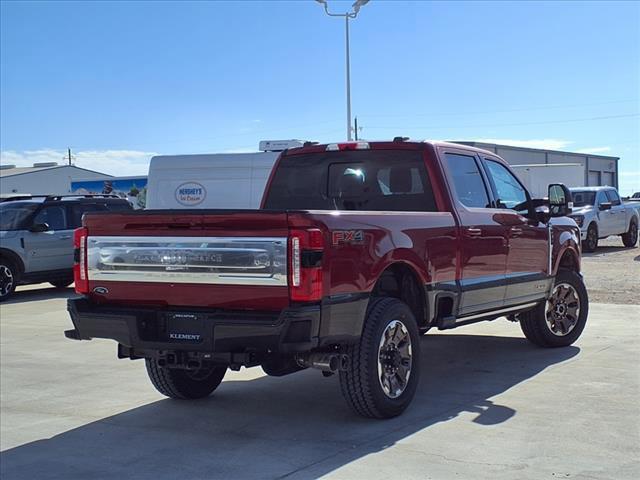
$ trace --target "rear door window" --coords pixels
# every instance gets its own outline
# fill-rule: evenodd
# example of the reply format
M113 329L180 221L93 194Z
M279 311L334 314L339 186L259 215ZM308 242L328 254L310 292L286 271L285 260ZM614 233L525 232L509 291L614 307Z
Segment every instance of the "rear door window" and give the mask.
M79 228L82 224L82 216L86 213L99 211L103 211L105 210L104 206L96 204L76 204L71 206L71 228Z
M265 202L265 209L311 209L375 211L437 211L433 193L421 151L373 151L350 151L288 156L282 158L277 168Z
M34 219L33 224L48 224L50 229L54 231L59 230L65 230L69 228L67 220L67 212L65 206L61 205L52 205L43 207Z
M446 153L445 158L454 186L457 197L464 206L475 208L488 208L491 206L485 184L474 156L450 153Z

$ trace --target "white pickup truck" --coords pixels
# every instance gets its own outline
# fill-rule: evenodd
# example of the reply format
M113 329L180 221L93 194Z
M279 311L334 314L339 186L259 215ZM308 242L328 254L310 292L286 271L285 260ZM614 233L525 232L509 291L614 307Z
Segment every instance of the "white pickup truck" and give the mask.
M631 247L636 246L638 239L638 232L639 218L638 205L623 203L616 189L612 187L579 187L571 189L573 200L573 212L571 216L581 229L581 236L583 251L592 253L597 248L598 240L613 235L621 235L624 246Z

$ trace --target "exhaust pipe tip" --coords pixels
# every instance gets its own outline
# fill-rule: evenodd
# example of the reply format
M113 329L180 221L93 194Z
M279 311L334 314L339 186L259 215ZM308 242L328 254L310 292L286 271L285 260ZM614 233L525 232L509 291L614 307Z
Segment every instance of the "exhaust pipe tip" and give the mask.
M339 368L339 370L344 371L348 369L349 365L349 356L345 354L343 354L339 356L340 363Z
M313 352L296 356L296 362L301 366L307 368L312 368L321 370L325 372L329 372L334 373L341 370L347 370L349 362L349 357L344 354L317 352Z

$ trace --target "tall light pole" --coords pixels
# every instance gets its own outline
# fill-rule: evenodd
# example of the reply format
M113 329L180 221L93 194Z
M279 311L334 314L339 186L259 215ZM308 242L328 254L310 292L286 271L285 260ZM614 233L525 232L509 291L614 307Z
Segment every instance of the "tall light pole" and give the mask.
M352 6L352 10L346 13L340 14L330 12L326 0L315 0L324 6L325 13L329 16L334 17L344 17L345 19L346 56L346 92L347 114L347 140L352 141L351 110L350 68L350 51L349 28L349 20L357 18L360 8L369 2L369 0L357 0Z

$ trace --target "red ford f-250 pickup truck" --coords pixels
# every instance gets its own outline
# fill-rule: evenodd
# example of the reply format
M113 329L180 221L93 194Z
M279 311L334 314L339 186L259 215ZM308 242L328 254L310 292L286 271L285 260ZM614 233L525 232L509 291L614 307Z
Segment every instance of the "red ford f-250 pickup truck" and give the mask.
M580 231L570 218L571 195L564 185L550 185L549 200L534 200L502 159L483 150L454 144L397 140L390 142L358 142L323 145L310 144L283 152L272 172L260 210L142 211L85 215L82 228L75 232L76 250L75 285L82 297L69 300L68 308L75 328L64 333L71 339L109 338L117 341L119 358L144 358L151 381L158 390L169 397L190 399L208 396L220 384L227 369L261 365L267 374L279 376L307 368L318 368L327 375L338 372L343 395L354 410L363 416L383 418L400 414L413 399L420 372L420 335L432 327L446 329L503 316L520 323L527 339L542 347L560 347L572 344L584 329L589 303L580 272Z

